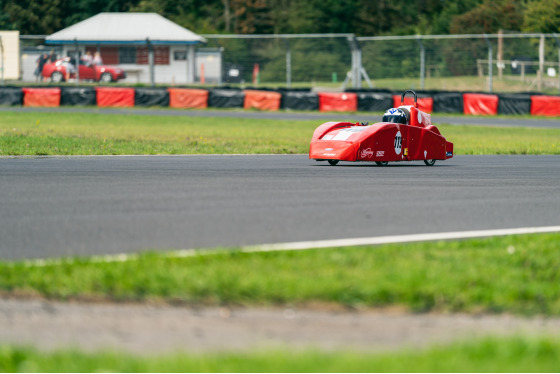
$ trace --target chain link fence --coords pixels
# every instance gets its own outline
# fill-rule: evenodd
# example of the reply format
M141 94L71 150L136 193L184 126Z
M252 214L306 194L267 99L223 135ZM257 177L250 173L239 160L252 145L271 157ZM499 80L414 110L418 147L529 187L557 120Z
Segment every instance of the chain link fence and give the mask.
M222 62L224 69L222 82L226 84L273 85L282 85L288 87L340 82L344 78L352 63L351 51L347 38L353 38L353 34L344 34L324 35L202 35L208 40L207 47L213 47L222 49Z
M425 90L500 92L539 92L553 94L560 93L560 42L558 34L525 34L504 32L499 34L391 36L379 37L357 37L353 34L315 34L239 35L201 35L208 40L205 47L220 52L222 70L218 85L233 85L243 87L306 89L333 91L368 88L398 90L412 89ZM39 38L20 36L23 52L21 58L24 81L32 81L35 61L42 49L51 47L36 46ZM201 83L200 65L197 63L197 82ZM206 79L206 83L215 85L217 82Z
M208 41L208 47L223 48L223 83L257 86L269 86L290 88L307 87L326 89L357 88L417 89L432 90L519 91L560 92L560 42L557 34L534 34L501 33L497 34L368 37L356 37L352 34L284 35L203 35Z

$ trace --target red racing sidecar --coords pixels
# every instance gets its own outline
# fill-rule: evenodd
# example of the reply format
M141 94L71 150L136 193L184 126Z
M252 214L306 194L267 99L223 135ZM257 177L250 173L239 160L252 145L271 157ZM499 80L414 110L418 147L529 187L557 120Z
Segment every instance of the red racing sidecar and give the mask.
M328 122L321 125L314 131L310 146L309 158L319 161L328 161L331 165L335 165L340 161L369 161L381 166L389 162L404 161L416 161L423 160L426 165L431 166L435 164L436 160L445 160L453 157L453 143L446 141L439 131L431 122L431 115L418 110L416 93L410 90L404 92L401 97L401 107L388 109L383 116L383 121L370 125L366 123ZM414 105L403 105L406 93L412 93L414 97Z

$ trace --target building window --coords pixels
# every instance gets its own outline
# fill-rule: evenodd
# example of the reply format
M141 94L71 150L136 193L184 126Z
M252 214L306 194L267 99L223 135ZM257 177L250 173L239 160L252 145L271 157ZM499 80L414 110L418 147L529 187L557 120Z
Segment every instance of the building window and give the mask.
M174 51L174 60L179 61L183 61L187 60L187 52L184 50L180 50L178 51Z
M153 46L154 56L154 65L170 65L170 52L169 47L163 46ZM137 64L149 64L149 52L147 47L137 47Z
M119 63L122 64L136 64L136 48L134 47L119 47Z

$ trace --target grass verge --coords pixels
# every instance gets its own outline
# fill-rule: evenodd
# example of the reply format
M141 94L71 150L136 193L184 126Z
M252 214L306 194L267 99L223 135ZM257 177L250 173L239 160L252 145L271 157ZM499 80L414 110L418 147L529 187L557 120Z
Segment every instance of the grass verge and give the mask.
M303 306L328 304L349 308L361 308L399 306L415 312L441 311L448 312L508 312L526 315L560 315L560 237L560 233L552 234L526 235L481 239L325 249L302 251L248 253L234 250L184 257L171 256L167 253L143 253L123 262L101 262L94 259L70 259L37 265L27 262L0 262L0 291L6 295L37 295L53 299L86 299L117 301L158 301L198 305L238 305L242 306L287 305Z
M556 372L560 364L560 340L544 337L527 339L516 337L514 338L489 338L466 343L459 343L418 351L408 349L390 353L373 353L343 352L330 353L311 350L297 351L282 349L242 353L208 353L200 355L188 354L177 354L155 357L134 355L113 352L97 353L86 353L75 351L59 351L52 353L39 352L37 349L0 346L0 372L443 372Z
M3 111L0 126L0 155L87 155L164 154L251 154L270 153L274 154L307 153L313 131L322 121L297 121L236 118L176 117L156 116L64 113L31 113ZM560 129L509 128L439 125L440 132L450 141L455 143L455 154L560 154ZM336 114L335 118L343 118L343 114ZM363 117L368 120L369 114Z

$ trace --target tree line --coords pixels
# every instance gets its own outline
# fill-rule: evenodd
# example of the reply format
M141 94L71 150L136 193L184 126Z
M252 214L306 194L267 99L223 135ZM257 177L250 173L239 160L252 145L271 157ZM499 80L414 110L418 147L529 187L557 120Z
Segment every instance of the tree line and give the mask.
M0 30L19 30L21 35L48 35L102 12L155 12L198 34L262 34L353 33L359 36L376 36L385 35L495 33L499 30L552 33L560 32L560 0L333 0L0 0Z

